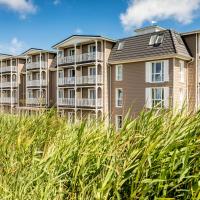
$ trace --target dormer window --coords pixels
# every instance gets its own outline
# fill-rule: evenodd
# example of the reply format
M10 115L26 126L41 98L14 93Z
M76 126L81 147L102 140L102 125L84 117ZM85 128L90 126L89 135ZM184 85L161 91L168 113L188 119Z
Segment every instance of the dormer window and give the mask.
M149 45L157 45L161 44L164 38L164 34L155 34L157 35L152 35L150 39Z
M124 47L124 42L119 42L117 50L122 50Z

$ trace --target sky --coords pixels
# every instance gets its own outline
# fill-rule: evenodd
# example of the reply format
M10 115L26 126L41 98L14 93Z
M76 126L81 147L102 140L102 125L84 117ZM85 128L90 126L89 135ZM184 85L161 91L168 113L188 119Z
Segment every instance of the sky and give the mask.
M50 49L56 43L57 43L73 34L90 34L106 36L113 39L117 39L134 35L134 30L149 25L156 24L165 28L175 29L179 32L183 32L200 29L200 0L0 0L0 53L6 53L16 55L30 48L35 48Z

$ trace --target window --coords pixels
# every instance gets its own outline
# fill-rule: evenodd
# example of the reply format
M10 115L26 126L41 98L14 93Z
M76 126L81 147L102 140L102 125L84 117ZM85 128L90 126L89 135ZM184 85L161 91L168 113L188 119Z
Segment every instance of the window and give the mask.
M63 57L64 53L63 50L59 50L58 52L58 56L59 58Z
M146 72L145 70L146 76L146 82L155 83L164 82L168 82L169 80L169 60L163 60L165 61L160 61L146 62Z
M146 88L146 107L149 108L155 107L158 108L165 108L163 107L168 108L169 106L169 88L167 87L159 87L155 88Z
M39 80L40 78L40 73L36 73L35 76L35 80Z
M95 44L91 44L89 45L88 46L88 53L95 53L96 51L96 45Z
M119 42L117 50L122 50L124 47L124 42Z
M121 115L116 115L115 123L116 125L116 129L118 130L122 128L122 122L123 124L122 117Z
M68 72L68 76L71 77L75 77L75 70L73 69L69 69Z
M58 72L58 77L60 78L64 78L64 71L62 70Z
M64 90L62 89L60 89L58 94L59 98L64 98Z
M156 35L152 35L150 39L149 45L158 45L162 43L164 38L164 34L154 34Z
M34 58L36 58L36 62L39 62L40 60L40 55L38 55Z
M31 90L28 90L28 98L32 98L33 96L33 94Z
M68 50L68 56L74 56L75 54L75 49L73 48L69 49Z
M115 73L116 79L115 77L116 81L122 81L123 77L123 66L121 65L116 65L115 68L116 75Z
M68 98L73 99L75 98L75 90L73 89L69 89L68 92Z
M185 78L185 74L184 61L179 61L180 71L180 82L184 83Z
M27 63L31 63L32 61L32 57L28 57L27 62Z
M94 89L89 89L88 92L88 99L96 99L96 90Z
M123 92L122 88L117 88L116 91L116 107L122 107L123 101Z
M162 62L153 62L152 65L152 82L163 82L164 80L164 63Z
M164 88L153 88L152 91L152 107L159 107L163 108L164 106Z
M96 68L94 67L89 67L88 70L88 76L95 76L96 74Z
M16 60L12 60L12 66L16 66Z

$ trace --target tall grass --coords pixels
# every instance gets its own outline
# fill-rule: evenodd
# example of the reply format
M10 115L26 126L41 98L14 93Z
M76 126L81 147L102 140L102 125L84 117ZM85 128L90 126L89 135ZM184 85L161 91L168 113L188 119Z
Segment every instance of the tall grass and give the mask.
M117 133L112 127L106 128L101 122L90 124L84 122L73 125L67 124L65 120L58 117L52 112L32 117L22 117L3 115L0 116L0 200L59 200L64 199L69 200L79 199L83 200L130 199L150 200L157 199L189 199L193 200L200 199L200 113L187 116L181 113L175 115L169 111L162 111L158 112L153 110L148 112L142 112L138 118L134 120L125 119L123 128Z

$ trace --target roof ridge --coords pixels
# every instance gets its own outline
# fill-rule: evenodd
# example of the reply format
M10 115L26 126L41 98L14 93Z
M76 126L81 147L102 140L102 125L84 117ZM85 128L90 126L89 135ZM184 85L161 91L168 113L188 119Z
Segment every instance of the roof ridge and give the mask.
M173 31L171 29L169 30L172 41L172 43L176 54L178 52L176 46L175 47L175 43L172 33Z

